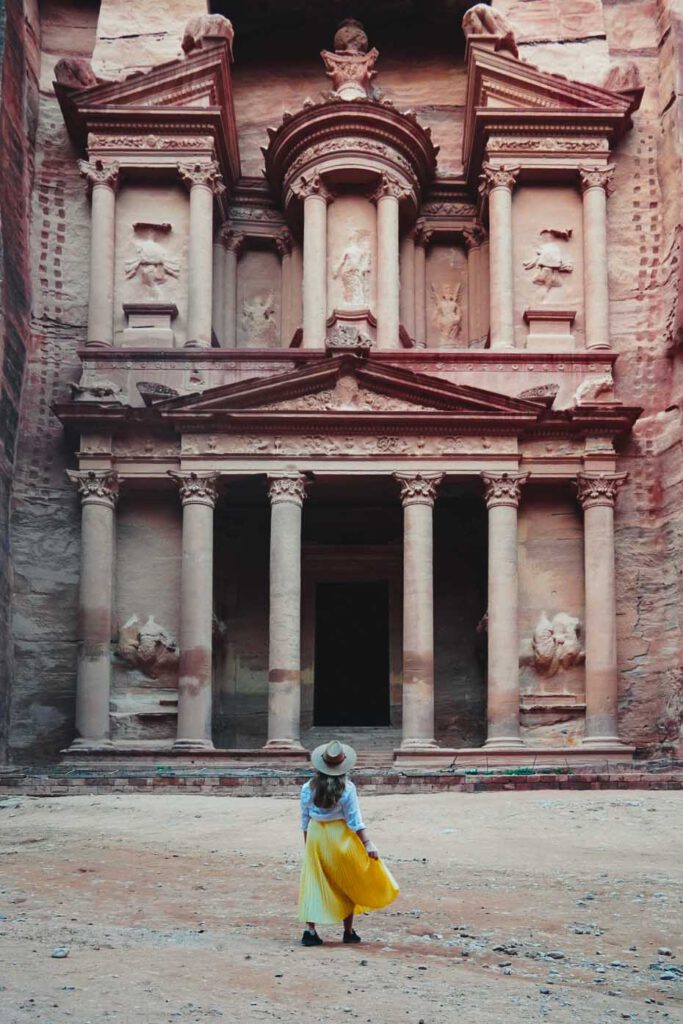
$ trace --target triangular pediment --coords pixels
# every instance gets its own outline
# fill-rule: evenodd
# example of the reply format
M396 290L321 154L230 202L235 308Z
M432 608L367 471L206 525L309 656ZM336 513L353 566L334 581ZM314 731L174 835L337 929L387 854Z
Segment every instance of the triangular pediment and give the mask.
M250 418L287 417L350 418L361 416L411 416L449 414L466 418L498 419L503 423L535 421L544 408L540 404L449 382L439 378L376 363L371 359L343 356L329 358L287 373L209 389L200 394L170 399L154 406L161 417L185 422L246 416Z

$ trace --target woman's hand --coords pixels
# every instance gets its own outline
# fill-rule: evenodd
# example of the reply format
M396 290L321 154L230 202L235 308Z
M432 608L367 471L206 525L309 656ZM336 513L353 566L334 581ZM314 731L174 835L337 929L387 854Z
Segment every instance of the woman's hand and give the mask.
M368 840L364 845L367 853L371 859L375 860L379 860L379 852L376 846L372 841Z

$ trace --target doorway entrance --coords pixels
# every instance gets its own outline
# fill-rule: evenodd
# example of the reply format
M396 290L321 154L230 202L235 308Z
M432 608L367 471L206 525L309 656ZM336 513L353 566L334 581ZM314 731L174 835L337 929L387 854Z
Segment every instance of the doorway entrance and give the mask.
M315 599L315 657L314 722L315 726L387 726L390 720L389 657L389 589L387 581L365 582L322 582L317 584Z

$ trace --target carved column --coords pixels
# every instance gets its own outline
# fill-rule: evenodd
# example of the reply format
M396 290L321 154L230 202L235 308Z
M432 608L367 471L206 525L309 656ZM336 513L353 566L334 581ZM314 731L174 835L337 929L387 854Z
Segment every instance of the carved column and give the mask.
M395 473L394 477L400 484L404 518L403 567L404 578L403 595L403 722L402 749L416 749L436 747L434 736L434 631L433 608L433 508L438 485L443 478L442 472Z
M586 656L586 721L584 745L598 747L619 742L617 718L618 682L616 646L616 588L614 534L614 508L618 492L628 474L608 474L592 475L580 473L578 477L578 498L584 510L585 614Z
M103 347L113 345L115 239L115 208L119 171L119 165L116 161L106 164L101 160L90 162L81 160L79 164L80 172L87 180L91 193L91 235L87 345Z
M586 347L590 349L610 349L607 232L607 198L610 192L614 165L599 168L579 168L583 198L583 236L585 324Z
M302 347L307 348L323 348L325 344L327 313L326 280L327 266L327 206L332 198L318 173L308 178L302 177L292 191L304 200L303 287L303 336Z
M224 189L217 163L212 161L208 163L181 163L177 165L182 181L190 189L190 218L188 256L188 323L186 347L211 347L213 202L214 194L220 194Z
M183 473L171 472L171 476L178 484L183 510L180 612L180 662L179 667L177 736L173 749L182 750L211 749L212 681L213 557L213 521L216 498L216 474L191 472Z
M281 259L281 292L280 315L280 337L282 347L289 347L294 329L291 324L291 313L292 301L291 297L292 285L292 236L288 230L283 230L278 236L276 240L277 249Z
M482 226L476 225L464 231L464 235L467 252L468 292L468 344L478 341L486 335L487 331L484 327L484 320L482 314L487 303L488 297L484 289L484 282L485 270L482 266L482 246L486 236Z
M237 335L236 327L237 309L237 273L239 256L244 244L244 235L235 232L228 228L223 233L223 243L225 250L225 267L223 317L223 343L225 348L235 348Z
M490 261L490 315L491 349L514 348L513 260L512 213L512 192L520 167L494 167L485 162L480 190L488 196L489 209Z
M399 348L399 200L407 196L408 192L403 188L398 180L384 173L376 190L372 197L377 207L377 348Z
M427 249L432 236L433 232L425 229L423 225L418 225L415 236L415 255L414 259L415 287L415 336L416 347L421 348L426 347L427 339L427 313L426 290L426 261Z
M302 509L305 496L305 480L300 473L270 478L269 495L271 506L270 568L268 740L266 746L270 748L300 749L300 725L301 683L300 660L301 608L301 541Z
M405 328L410 338L415 338L415 236L414 231L409 231L403 237L400 247L400 274L399 307L400 322Z
M519 669L517 519L522 484L528 479L528 474L498 474L482 473L488 514L488 618L487 747L503 747L521 745L519 729Z
M118 494L118 476L112 471L68 471L69 479L77 485L81 499L81 558L79 604L79 624L75 722L77 735L72 747L85 747L109 742L110 730L109 710L111 678L112 584L114 572L114 515Z

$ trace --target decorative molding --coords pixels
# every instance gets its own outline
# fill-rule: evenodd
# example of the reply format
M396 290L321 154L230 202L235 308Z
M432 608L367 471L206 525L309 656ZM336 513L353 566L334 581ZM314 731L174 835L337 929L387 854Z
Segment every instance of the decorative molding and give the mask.
M609 142L603 137L580 136L574 137L555 136L557 137L542 136L519 137L519 135L489 136L487 143L487 151L526 152L537 152L558 153L562 152L577 153L609 153Z
M600 474L596 475L581 473L577 475L577 497L584 510L598 506L603 506L614 508L619 490L627 480L629 473L613 474Z
M80 471L66 470L69 480L77 486L82 505L89 504L100 504L112 510L115 508L119 493L119 482L117 473L110 470L99 471L93 470Z
M216 480L219 474L211 472L182 472L168 471L168 475L178 484L181 501L184 506L188 504L201 504L214 508L217 498Z
M517 508L521 499L521 487L529 478L530 473L512 474L506 472L499 474L494 474L482 471L481 476L484 482L486 503L488 508L499 506L507 506Z
M613 179L615 168L615 164L610 164L606 166L592 168L584 166L579 167L579 172L581 184L581 189L583 193L592 188L600 188L604 190L608 197L613 191Z
M434 407L387 396L361 387L354 374L341 374L333 388L329 388L313 393L267 405L268 411L324 411L337 412L352 411L405 412L434 411Z
M109 150L188 151L198 150L211 152L214 148L214 141L212 136L200 135L195 136L157 135L153 133L145 134L117 134L103 135L90 133L88 137L88 150Z
M267 457L299 457L322 458L388 456L418 457L423 456L479 457L494 454L516 455L516 439L473 435L428 436L417 434L372 435L368 434L339 435L334 434L270 434L221 435L183 435L183 456L213 454L223 456L243 455Z
M422 204L421 209L422 216L437 217L460 218L474 219L476 213L475 207L469 203L462 203L445 201L429 200Z
M192 162L178 162L177 167L183 184L190 189L194 187L205 187L211 190L214 195L219 196L226 190L217 161L212 160L207 162L202 161Z
M305 486L305 477L299 472L285 475L269 477L268 497L272 505L279 503L292 503L301 508L306 497Z
M413 180L415 175L414 170L408 160L403 157L393 147L370 138L366 138L355 136L336 136L322 142L308 146L295 159L288 170L288 179L294 179L299 172L314 160L339 153L352 153L357 152L386 160L404 172ZM293 185L292 190L296 192Z
M404 473L399 472L392 474L401 487L401 499L403 507L418 504L433 507L437 494L437 489L444 476L443 472L432 472Z
M503 165L497 166L493 166L488 161L482 164L482 172L480 176L480 182L478 190L481 195L488 195L494 188L504 188L512 191L520 171L520 165L508 166Z
M90 190L99 185L104 185L114 191L118 188L120 166L118 161L105 162L99 158L91 161L79 160L78 163L80 174L86 178Z

